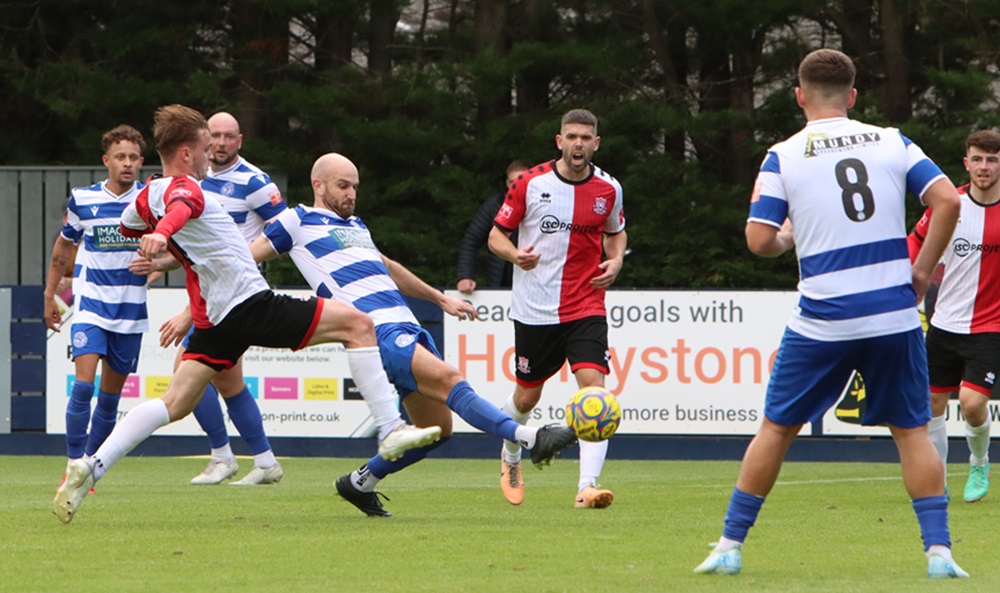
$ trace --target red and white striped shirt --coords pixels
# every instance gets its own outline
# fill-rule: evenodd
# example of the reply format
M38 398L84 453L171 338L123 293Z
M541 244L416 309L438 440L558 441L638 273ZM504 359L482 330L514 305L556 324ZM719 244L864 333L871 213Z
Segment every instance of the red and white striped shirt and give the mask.
M959 188L961 203L960 217L950 244L943 257L944 273L931 322L933 326L952 333L969 334L1000 332L1000 203L980 204L971 197L968 184ZM911 260L922 244L932 216L932 209L927 209L909 237Z
M582 181L569 181L558 174L554 160L534 167L522 175L510 189L494 222L503 231L518 230L518 247L532 246L541 257L536 268L526 271L514 266L511 318L529 325L553 325L592 316L605 316L605 290L592 288L589 281L600 273L604 234L617 234L625 229L622 188L618 181L593 164L591 175Z
M167 238L169 252L184 266L194 327L205 328L219 324L232 309L253 295L269 288L256 266L246 242L232 218L215 199L205 199L196 179L187 176L152 178L136 199L122 214L122 232L131 236L140 236L154 232L162 234Z

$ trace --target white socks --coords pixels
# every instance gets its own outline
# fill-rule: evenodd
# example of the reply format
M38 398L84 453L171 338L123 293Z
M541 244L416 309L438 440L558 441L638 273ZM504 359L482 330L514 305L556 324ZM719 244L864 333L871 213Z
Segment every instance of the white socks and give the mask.
M234 460L235 456L232 451L230 443L227 442L226 444L218 448L212 448L210 457L211 461L220 462L228 462Z
M378 439L382 439L395 428L401 419L399 411L397 393L390 383L382 366L381 356L377 347L347 349L349 368L354 381L365 400L379 429Z
M359 491L369 493L375 491L376 485L380 482L380 478L378 478L371 473L366 464L357 470L353 471L350 476L350 481Z
M591 442L579 440L580 458L580 477L578 485L579 491L588 486L596 486L599 477L602 471L604 462L606 458L609 443L607 440L598 442Z
M254 455L255 466L264 469L269 468L277 464L277 461L271 449L269 449L261 453Z
M99 480L111 467L159 428L170 423L169 413L162 399L157 398L141 404L133 409L121 420L117 424L114 429L93 457L94 465L94 480Z
M970 451L970 464L975 465L984 465L988 463L989 451L991 418L987 414L987 419L981 426L973 427L966 421L965 432L967 441Z
M513 393L504 400L501 410L522 426L527 422L530 412L525 413L519 412L514 404ZM503 447L503 457L507 463L512 464L519 462L521 455L521 444L505 440ZM518 429L517 438L521 441L523 432ZM532 433L529 448L534 445L534 433Z
M945 468L947 467L947 460L949 448L947 429L944 415L933 417L928 424L928 433L933 445L937 451ZM947 471L945 471L945 476L947 481Z

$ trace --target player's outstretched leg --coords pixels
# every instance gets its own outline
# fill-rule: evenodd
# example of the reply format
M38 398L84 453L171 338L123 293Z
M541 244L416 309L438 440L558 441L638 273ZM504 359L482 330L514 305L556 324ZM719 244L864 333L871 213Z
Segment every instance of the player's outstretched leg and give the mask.
M441 428L437 426L418 428L400 420L396 428L378 442L378 455L386 460L393 461L400 458L406 451L426 446L437 441L441 438Z
M539 428L535 436L535 444L529 450L533 465L538 469L549 466L556 453L578 441L575 432L572 428L553 423Z

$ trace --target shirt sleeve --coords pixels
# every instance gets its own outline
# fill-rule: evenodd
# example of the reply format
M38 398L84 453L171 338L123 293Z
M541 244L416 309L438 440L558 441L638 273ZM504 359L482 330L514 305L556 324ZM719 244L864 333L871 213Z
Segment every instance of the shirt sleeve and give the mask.
M67 208L66 222L62 228L61 235L67 240L77 245L84 235L84 228L77 212L77 206L75 198L71 196Z
M264 220L268 223L288 208L278 188L266 174L261 173L252 178L247 189L251 189L246 199L249 208Z
M932 208L928 208L923 215L907 238L907 243L909 255L911 263L915 261L924 242L932 214Z
M519 178L509 189L501 206L494 220L494 225L508 232L515 230L524 216L526 209L526 192L528 184L523 178Z
M283 224L283 217L279 217L270 224L266 226L263 232L264 236L269 240L274 251L279 254L284 254L291 250L294 245L292 237Z
M199 186L187 177L178 177L173 180L164 195L164 204L166 213L157 224L155 232L163 235L168 238L180 229L189 219L199 217L204 210L205 203L203 194Z
M625 229L625 221L623 203L623 191L621 186L617 182L614 184L615 192L615 201L606 222L604 230L605 234L617 234Z
M773 151L769 151L763 162L757 178L751 198L748 222L756 222L781 227L787 217L788 208L786 196L781 178L780 159L777 153Z
M135 203L127 205L122 214L120 224L121 230L123 235L134 238L141 237L148 229L146 224L139 215Z
M920 198L923 204L923 195L931 185L939 179L945 176L941 169L923 153L922 149L900 133L906 150L907 158L907 171L906 180L907 190Z

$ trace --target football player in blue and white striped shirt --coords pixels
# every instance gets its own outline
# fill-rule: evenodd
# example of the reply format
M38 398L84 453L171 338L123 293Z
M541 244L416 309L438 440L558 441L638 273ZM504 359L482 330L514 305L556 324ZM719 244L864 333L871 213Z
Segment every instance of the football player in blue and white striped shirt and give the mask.
M135 257L138 241L123 236L119 228L122 213L135 199L144 185L136 179L143 162L144 138L135 128L121 124L102 136L103 162L108 170L108 179L90 186L71 190L66 223L53 248L44 297L44 314L47 327L57 332L61 330L62 316L54 296L60 279L73 260L74 245L78 245L74 270L73 291L75 298L75 311L71 329L75 376L66 410L67 457L71 461L94 453L114 427L122 389L128 374L136 370L142 335L148 329L145 278L128 271L129 262ZM98 361L103 361L96 407L91 418L91 403L95 389Z
M810 53L801 61L795 97L807 121L804 129L768 150L756 182L745 232L749 249L758 256L775 257L794 249L799 262L801 298L782 339L765 397L764 421L746 452L725 519L722 538L695 573L734 574L741 572L741 548L778 476L785 454L805 423L817 421L836 401L855 370L865 378L867 406L862 425L886 424L899 449L903 480L919 524L930 578L969 577L952 559L942 464L927 432L931 414L926 352L917 305L954 230L960 207L956 188L930 159L898 130L869 125L847 118L856 98L854 63L837 50L822 49ZM911 267L907 249L904 202L909 191L935 212L923 249Z
M411 450L395 461L375 456L353 473L341 477L334 483L339 494L369 516L392 517L383 507L374 488L380 480L419 461L451 435L452 410L476 429L527 447L537 468L549 464L555 453L577 440L574 431L566 426L523 427L496 406L478 395L460 372L444 361L429 333L420 326L402 295L423 298L438 305L445 313L460 318L475 318L475 310L469 303L448 296L424 282L401 264L384 256L376 246L366 225L354 214L360 175L355 165L344 156L331 152L316 160L311 175L314 198L314 207L300 206L283 212L250 247L256 261L265 261L287 252L317 295L345 303L369 315L374 323L382 364L415 426L441 426L442 440Z

